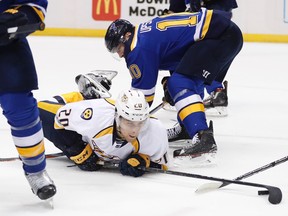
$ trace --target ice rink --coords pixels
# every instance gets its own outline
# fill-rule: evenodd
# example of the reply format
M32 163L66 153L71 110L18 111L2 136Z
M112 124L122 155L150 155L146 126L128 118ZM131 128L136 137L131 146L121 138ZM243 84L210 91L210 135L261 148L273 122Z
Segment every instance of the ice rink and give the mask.
M20 161L6 162L0 162L0 216L64 215L71 216L97 215L106 216L187 216L200 215L204 216L221 215L286 216L288 211L288 162L279 165L245 179L245 181L275 186L281 188L283 195L282 203L274 206L268 202L267 196L258 196L256 191L264 189L232 184L224 188L202 194L196 194L195 190L201 185L210 181L193 178L181 177L161 173L148 174L138 178L123 176L118 172L113 172L106 170L95 172L85 172L75 167L66 167L72 164L65 158L47 159L47 169L56 184L58 191L54 199L54 209L33 195L23 174ZM203 166L198 166L193 162L171 167L173 170L229 179L233 179L243 174L288 155L288 112L288 87L287 83L288 73L288 44L245 43L242 50L233 63L226 78L229 83L228 89L229 103L228 116L223 118L207 118L214 120L214 133L218 148L217 158L214 164ZM78 90L74 80L76 75L98 69L113 70L118 71L118 75L114 78L111 91L114 99L120 90L130 86L130 76L126 67L125 61L117 61L105 50L103 38L43 37L29 37L38 72L40 89L34 92L38 100L47 99L54 95ZM0 157L17 156L6 120L0 115ZM169 127L175 122L175 113L162 110L155 114ZM156 98L152 108L159 104L163 95L162 87L158 82ZM46 141L46 153L60 152L52 144ZM164 71L160 73L159 80L168 73Z

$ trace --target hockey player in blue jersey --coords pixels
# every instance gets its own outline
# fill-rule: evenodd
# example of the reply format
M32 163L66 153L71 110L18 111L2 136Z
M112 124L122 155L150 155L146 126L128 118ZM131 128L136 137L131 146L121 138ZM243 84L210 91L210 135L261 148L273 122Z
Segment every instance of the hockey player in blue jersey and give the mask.
M170 0L169 9L165 9L163 12L164 15L167 14L183 12L188 11L193 12L197 12L201 10L201 7L205 7L207 9L215 9L224 11L228 12L230 19L232 18L232 10L238 7L236 0ZM217 116L222 117L227 116L228 98L228 82L226 80L222 83L215 80L209 85L205 85L205 89L208 94L206 98L202 95L205 112L207 116ZM189 136L185 130L181 125L177 124L175 127L168 130L169 142L172 142L187 139ZM169 104L165 103L165 109L169 109ZM164 77L163 82L165 81L166 77Z
M40 199L45 200L54 196L56 192L56 187L46 171L46 162L42 128L39 116L39 111L37 107L37 102L32 93L33 90L38 88L37 76L33 58L26 36L33 32L33 30L24 34L9 34L8 29L12 27L25 26L23 25L38 23L43 21L46 13L47 4L47 0L4 0L0 2L0 102L3 113L7 120L11 128L12 137L20 158L22 162L25 175L30 185L32 190Z
M170 2L169 9L165 9L164 12L165 14L172 13L177 13L187 11L195 12L199 11L201 7L204 7L211 10L214 9L230 12L231 15L232 10L238 7L236 0L170 0Z
M186 11L197 12L201 10L201 7L204 7L208 9L215 9L225 11L229 13L230 18L232 18L232 10L238 7L236 0L170 0L169 10L165 9L163 13L166 14L177 13ZM227 90L228 83L226 80L223 84L219 82L214 80L210 85L205 85L206 92L210 95L203 100L206 114L210 116L226 116L227 114L228 99Z
M152 105L159 70L165 70L174 71L169 79L167 79L165 87L166 91L166 100L174 103L176 108L179 122L184 125L188 133L196 142L194 146L181 149L175 152L175 156L189 156L193 154L216 151L217 147L214 139L212 123L208 128L202 98L204 84L211 84L214 80L222 82L230 65L243 46L243 40L241 30L229 19L229 15L226 12L202 8L198 13L179 13L157 17L138 26L134 26L127 20L118 19L111 23L107 30L105 37L105 43L109 52L118 54L120 58L124 57L132 79L132 88L141 90L145 95L148 102Z

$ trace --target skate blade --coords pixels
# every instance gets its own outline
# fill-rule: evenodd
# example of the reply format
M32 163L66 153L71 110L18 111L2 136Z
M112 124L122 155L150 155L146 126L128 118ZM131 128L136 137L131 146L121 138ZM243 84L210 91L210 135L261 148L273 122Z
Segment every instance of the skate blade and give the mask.
M212 153L207 153L196 156L190 157L192 156L178 156L174 158L174 164L175 166L188 167L194 167L192 168L199 167L203 167L216 165L217 160L216 159L216 152L210 152Z
M192 140L190 139L182 139L184 140L180 140L169 142L169 147L171 148L180 149L178 148L183 148L188 145L191 145L192 144Z
M177 111L175 107L176 106L172 106L168 103L165 103L163 107L163 109L167 111L176 112Z
M51 198L50 198L46 200L45 201L50 208L53 209L54 209L54 201L52 196Z
M228 113L227 107L221 106L217 107L209 108L207 109L206 107L205 112L205 113L207 117L225 117L229 114Z

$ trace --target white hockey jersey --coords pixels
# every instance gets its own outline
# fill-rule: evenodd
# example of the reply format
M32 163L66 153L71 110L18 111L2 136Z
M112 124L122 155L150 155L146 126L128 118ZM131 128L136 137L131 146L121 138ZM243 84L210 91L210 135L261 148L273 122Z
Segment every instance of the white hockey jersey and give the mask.
M159 120L152 117L149 118L141 130L137 138L132 143L121 140L117 137L115 118L115 110L114 101L107 99L95 99L93 100L87 100L66 104L57 111L55 118L55 129L65 129L74 131L83 136L83 141L89 143L93 151L103 160L120 160L125 158L132 153L141 153L150 156L150 160L156 163L168 165L167 153L168 149L168 141L166 129Z

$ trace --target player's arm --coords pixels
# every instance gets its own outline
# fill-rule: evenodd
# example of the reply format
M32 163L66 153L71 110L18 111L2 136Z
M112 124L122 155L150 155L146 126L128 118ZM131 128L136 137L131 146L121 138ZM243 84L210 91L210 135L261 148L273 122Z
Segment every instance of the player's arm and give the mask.
M102 165L99 164L99 158L94 152L91 147L89 143L83 141L82 136L83 135L79 134L78 140L73 143L73 146L69 146L69 150L67 149L62 151L69 152L68 156L70 160L72 160L81 170L90 171L96 171L100 169L101 169ZM76 109L75 116L74 116L72 111L75 106L70 106L70 104L67 104L59 109L56 114L55 116L55 120L54 127L56 129L68 130L73 131L78 134L76 127L82 127L81 122L82 121L77 118L80 117Z
M169 157L167 153L169 149L167 134L167 130L161 122L161 121L153 117L150 117L149 127L146 130L146 132L141 140L142 142L142 139L145 145L142 144L140 149L139 150L140 153L147 152L150 157L150 167L158 168L160 169L167 170L170 162Z
M134 55L138 57L130 60L128 67L132 80L131 85L132 89L138 90L142 91L150 107L154 101L156 85L157 84L158 72L159 65L158 58L156 53L151 51L143 50L140 47L137 51L133 50L134 52L138 52L140 54L138 55Z
M19 1L13 6L6 10L0 14L0 45L2 46L8 44L14 40L25 37L30 34L36 30L34 28L23 33L16 33L10 32L11 28L42 22L44 21L47 4L47 1L43 0L41 1Z
M75 102L81 101L85 99L81 93L79 92L71 92L67 93L59 95L54 96L53 99L57 101L57 102L61 104L65 104Z
M100 163L99 157L95 154L90 145L91 144L85 143L85 145L83 145L83 148L81 152L70 157L70 161L71 159L81 170L88 171L97 171L101 169L103 165L101 164ZM79 143L80 145L82 144L80 143Z

